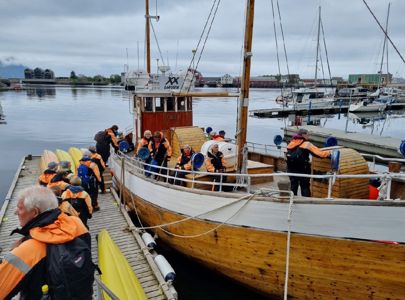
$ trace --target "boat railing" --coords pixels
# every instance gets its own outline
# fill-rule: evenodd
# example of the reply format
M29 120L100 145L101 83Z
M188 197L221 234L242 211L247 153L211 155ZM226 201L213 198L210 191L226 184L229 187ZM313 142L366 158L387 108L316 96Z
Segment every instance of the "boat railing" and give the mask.
M283 157L286 150L286 146L279 146L268 144L264 144L252 142L246 142L249 151L252 152L259 151L259 153L275 155L276 156ZM227 139L224 141L228 141L232 143L236 144L236 140L232 139Z
M213 189L218 186L218 191L223 192L225 187L234 190L246 190L247 193L251 193L251 183L253 178L268 177L289 177L293 176L316 179L328 181L328 190L326 199L332 199L332 193L333 185L337 179L347 179L351 178L364 179L380 179L382 183L380 189L380 196L382 200L391 200L391 188L393 179L400 179L405 180L405 173L388 173L390 172L367 174L339 174L332 172L325 174L306 174L281 172L277 173L255 174L223 173L217 173L202 171L183 170L149 164L137 158L128 156L119 152L115 155L121 159L121 172L125 169L135 175L148 178L160 179L167 183L182 182L191 184L191 189L202 189L196 186L201 185L209 186ZM208 176L220 178L218 182L199 180L201 178ZM185 174L191 174L191 178L183 177L177 177L175 172L181 172ZM232 176L235 177L235 182L223 182L224 178Z

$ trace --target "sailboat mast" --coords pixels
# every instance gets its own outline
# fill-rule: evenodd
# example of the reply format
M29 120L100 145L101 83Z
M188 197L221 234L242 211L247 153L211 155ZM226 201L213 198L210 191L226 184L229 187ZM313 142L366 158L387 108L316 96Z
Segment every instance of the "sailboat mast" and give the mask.
M241 89L239 101L238 117L237 138L238 153L237 154L237 164L238 172L242 174L243 168L243 154L246 143L247 131L248 106L249 102L250 73L252 52L251 53L252 45L253 26L254 16L254 0L246 0L246 7L245 29L244 44L243 69L242 75L241 82Z
M387 14L385 28L385 33L383 45L381 61L380 65L379 76L379 80L377 86L377 90L379 90L381 84L382 84L381 80L382 76L382 72L384 60L385 51L387 46L387 77L388 75L388 45L387 41L388 33L388 25L390 9L390 2L388 5L388 9ZM387 78L388 80L388 77Z
M319 52L319 48L320 42L319 44L320 37L320 33L321 15L321 6L319 6L319 10L318 25L317 41L316 56L315 76L315 86L317 86L317 80L318 64Z
M146 21L145 25L145 29L146 47L146 70L149 75L151 72L151 64L150 45L150 24L149 5L149 0L145 0L145 21Z

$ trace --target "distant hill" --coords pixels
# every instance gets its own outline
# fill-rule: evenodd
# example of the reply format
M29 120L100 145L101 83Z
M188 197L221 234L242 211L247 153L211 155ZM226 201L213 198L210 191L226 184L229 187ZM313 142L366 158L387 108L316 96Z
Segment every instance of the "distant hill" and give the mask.
M0 61L0 77L5 78L24 78L24 71L27 67L23 65L18 65L12 64L8 65L4 64Z

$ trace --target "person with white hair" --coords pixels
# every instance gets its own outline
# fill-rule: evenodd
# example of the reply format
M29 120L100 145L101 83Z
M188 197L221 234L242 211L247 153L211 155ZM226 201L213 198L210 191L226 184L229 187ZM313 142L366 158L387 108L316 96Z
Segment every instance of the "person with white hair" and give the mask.
M40 186L33 186L24 190L19 194L16 211L21 227L13 230L11 234L18 233L24 236L20 240L15 243L11 252L5 254L0 264L0 299L10 299L19 293L21 299L40 299L42 295L42 286L47 283L46 269L47 245L52 244L62 244L70 242L78 238L82 239L90 248L90 234L79 218L67 216L58 209L58 202L56 197L51 190Z

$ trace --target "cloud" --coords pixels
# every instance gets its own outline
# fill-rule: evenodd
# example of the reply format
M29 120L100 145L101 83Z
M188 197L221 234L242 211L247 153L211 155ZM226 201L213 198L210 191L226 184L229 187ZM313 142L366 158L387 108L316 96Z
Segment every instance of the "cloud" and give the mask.
M52 68L58 76L67 76L72 69L78 73L93 75L98 74L107 75L123 71L126 63L132 68L138 67L138 51L141 68L144 64L144 1L73 0L69 1L39 0L35 1L13 0L13 6L5 1L0 2L0 59L7 63L7 57L13 57L13 62L35 67ZM350 73L373 73L378 71L382 48L383 34L362 1L342 0L310 0L304 1L284 0L279 2L290 71L305 77L314 77L318 5L322 4L322 20L331 68L333 75L346 77ZM157 12L161 17L159 22L153 21L164 60L169 60L172 67L185 68L189 65L192 54L191 50L195 49L213 1L184 0L168 1L158 0ZM244 1L222 0L199 64L199 70L205 75L221 75L225 73L236 75L240 74L241 49L243 41ZM278 72L271 1L256 1L253 46L252 75L273 74ZM391 5L389 34L401 52L405 53L404 19L402 15L405 10L405 1L393 0ZM389 51L389 71L395 75L405 76L404 64L390 46ZM387 12L388 0L367 0L379 20L384 24ZM276 13L279 57L282 70L286 70L279 20ZM152 63L155 70L157 58L161 59L152 34ZM156 1L150 1L150 15L156 15Z

